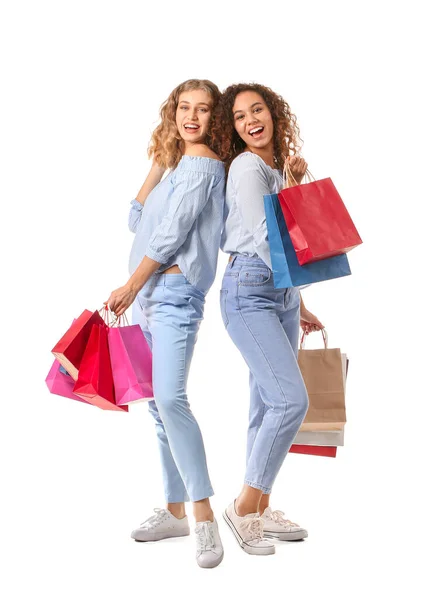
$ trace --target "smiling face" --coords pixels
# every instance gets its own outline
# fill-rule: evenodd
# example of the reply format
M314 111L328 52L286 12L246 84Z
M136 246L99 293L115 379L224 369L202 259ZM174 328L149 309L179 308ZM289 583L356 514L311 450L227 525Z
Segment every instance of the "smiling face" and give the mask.
M240 93L236 96L233 107L233 112L234 126L238 134L250 150L259 150L272 149L274 127L271 112L260 94L254 91L249 90Z
M212 113L212 98L208 92L199 89L180 93L178 104L176 111L176 124L180 135L186 144L204 143L208 132Z

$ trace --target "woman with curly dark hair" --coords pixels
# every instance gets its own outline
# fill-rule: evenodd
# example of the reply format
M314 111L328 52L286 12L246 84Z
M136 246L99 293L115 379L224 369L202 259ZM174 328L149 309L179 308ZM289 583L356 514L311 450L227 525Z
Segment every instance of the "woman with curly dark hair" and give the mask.
M324 328L319 320L305 308L297 287L278 289L274 287L263 198L264 194L278 193L283 187L282 169L287 161L296 180L300 184L308 166L300 155L299 130L295 118L286 102L269 88L258 84L237 84L227 88L222 97L213 131L219 153L229 168L226 196L226 219L221 244L222 250L231 254L221 288L221 308L224 324L231 338L242 354L250 370L250 405L245 480L241 493L224 512L224 517L243 550L250 554L273 554L276 548L264 537L285 540L295 540L307 537L307 531L283 517L284 513L270 508L270 495L274 481L307 411L308 397L297 361L299 326L307 333Z

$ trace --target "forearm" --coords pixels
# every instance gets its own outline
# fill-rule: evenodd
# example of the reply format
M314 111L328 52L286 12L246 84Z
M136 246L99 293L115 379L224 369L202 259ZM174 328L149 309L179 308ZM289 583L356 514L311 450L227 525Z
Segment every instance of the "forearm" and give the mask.
M147 197L156 185L160 182L165 171L165 168L161 167L154 162L147 177L137 195L136 199L140 204L144 205Z
M156 271L162 263L153 260L147 256L144 257L140 264L128 281L127 286L131 288L135 293L139 292L148 280Z

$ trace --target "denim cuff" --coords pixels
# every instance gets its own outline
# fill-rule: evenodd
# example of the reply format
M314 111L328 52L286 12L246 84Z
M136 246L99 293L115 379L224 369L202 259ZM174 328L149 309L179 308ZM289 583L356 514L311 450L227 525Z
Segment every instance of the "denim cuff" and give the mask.
M270 494L272 489L256 483L245 480L244 483L249 486L260 490L265 494Z

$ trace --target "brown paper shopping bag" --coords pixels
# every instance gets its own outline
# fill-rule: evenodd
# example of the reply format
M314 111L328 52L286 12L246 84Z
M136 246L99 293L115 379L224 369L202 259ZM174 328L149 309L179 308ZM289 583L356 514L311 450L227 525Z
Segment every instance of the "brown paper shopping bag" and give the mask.
M309 400L309 408L302 425L299 430L303 432L322 431L338 431L343 430L346 421L345 398L345 383L348 363L346 355L342 355L339 348L328 348L327 333L323 330L324 349L304 350L304 335L302 336L301 347L299 351L298 362L307 389Z

